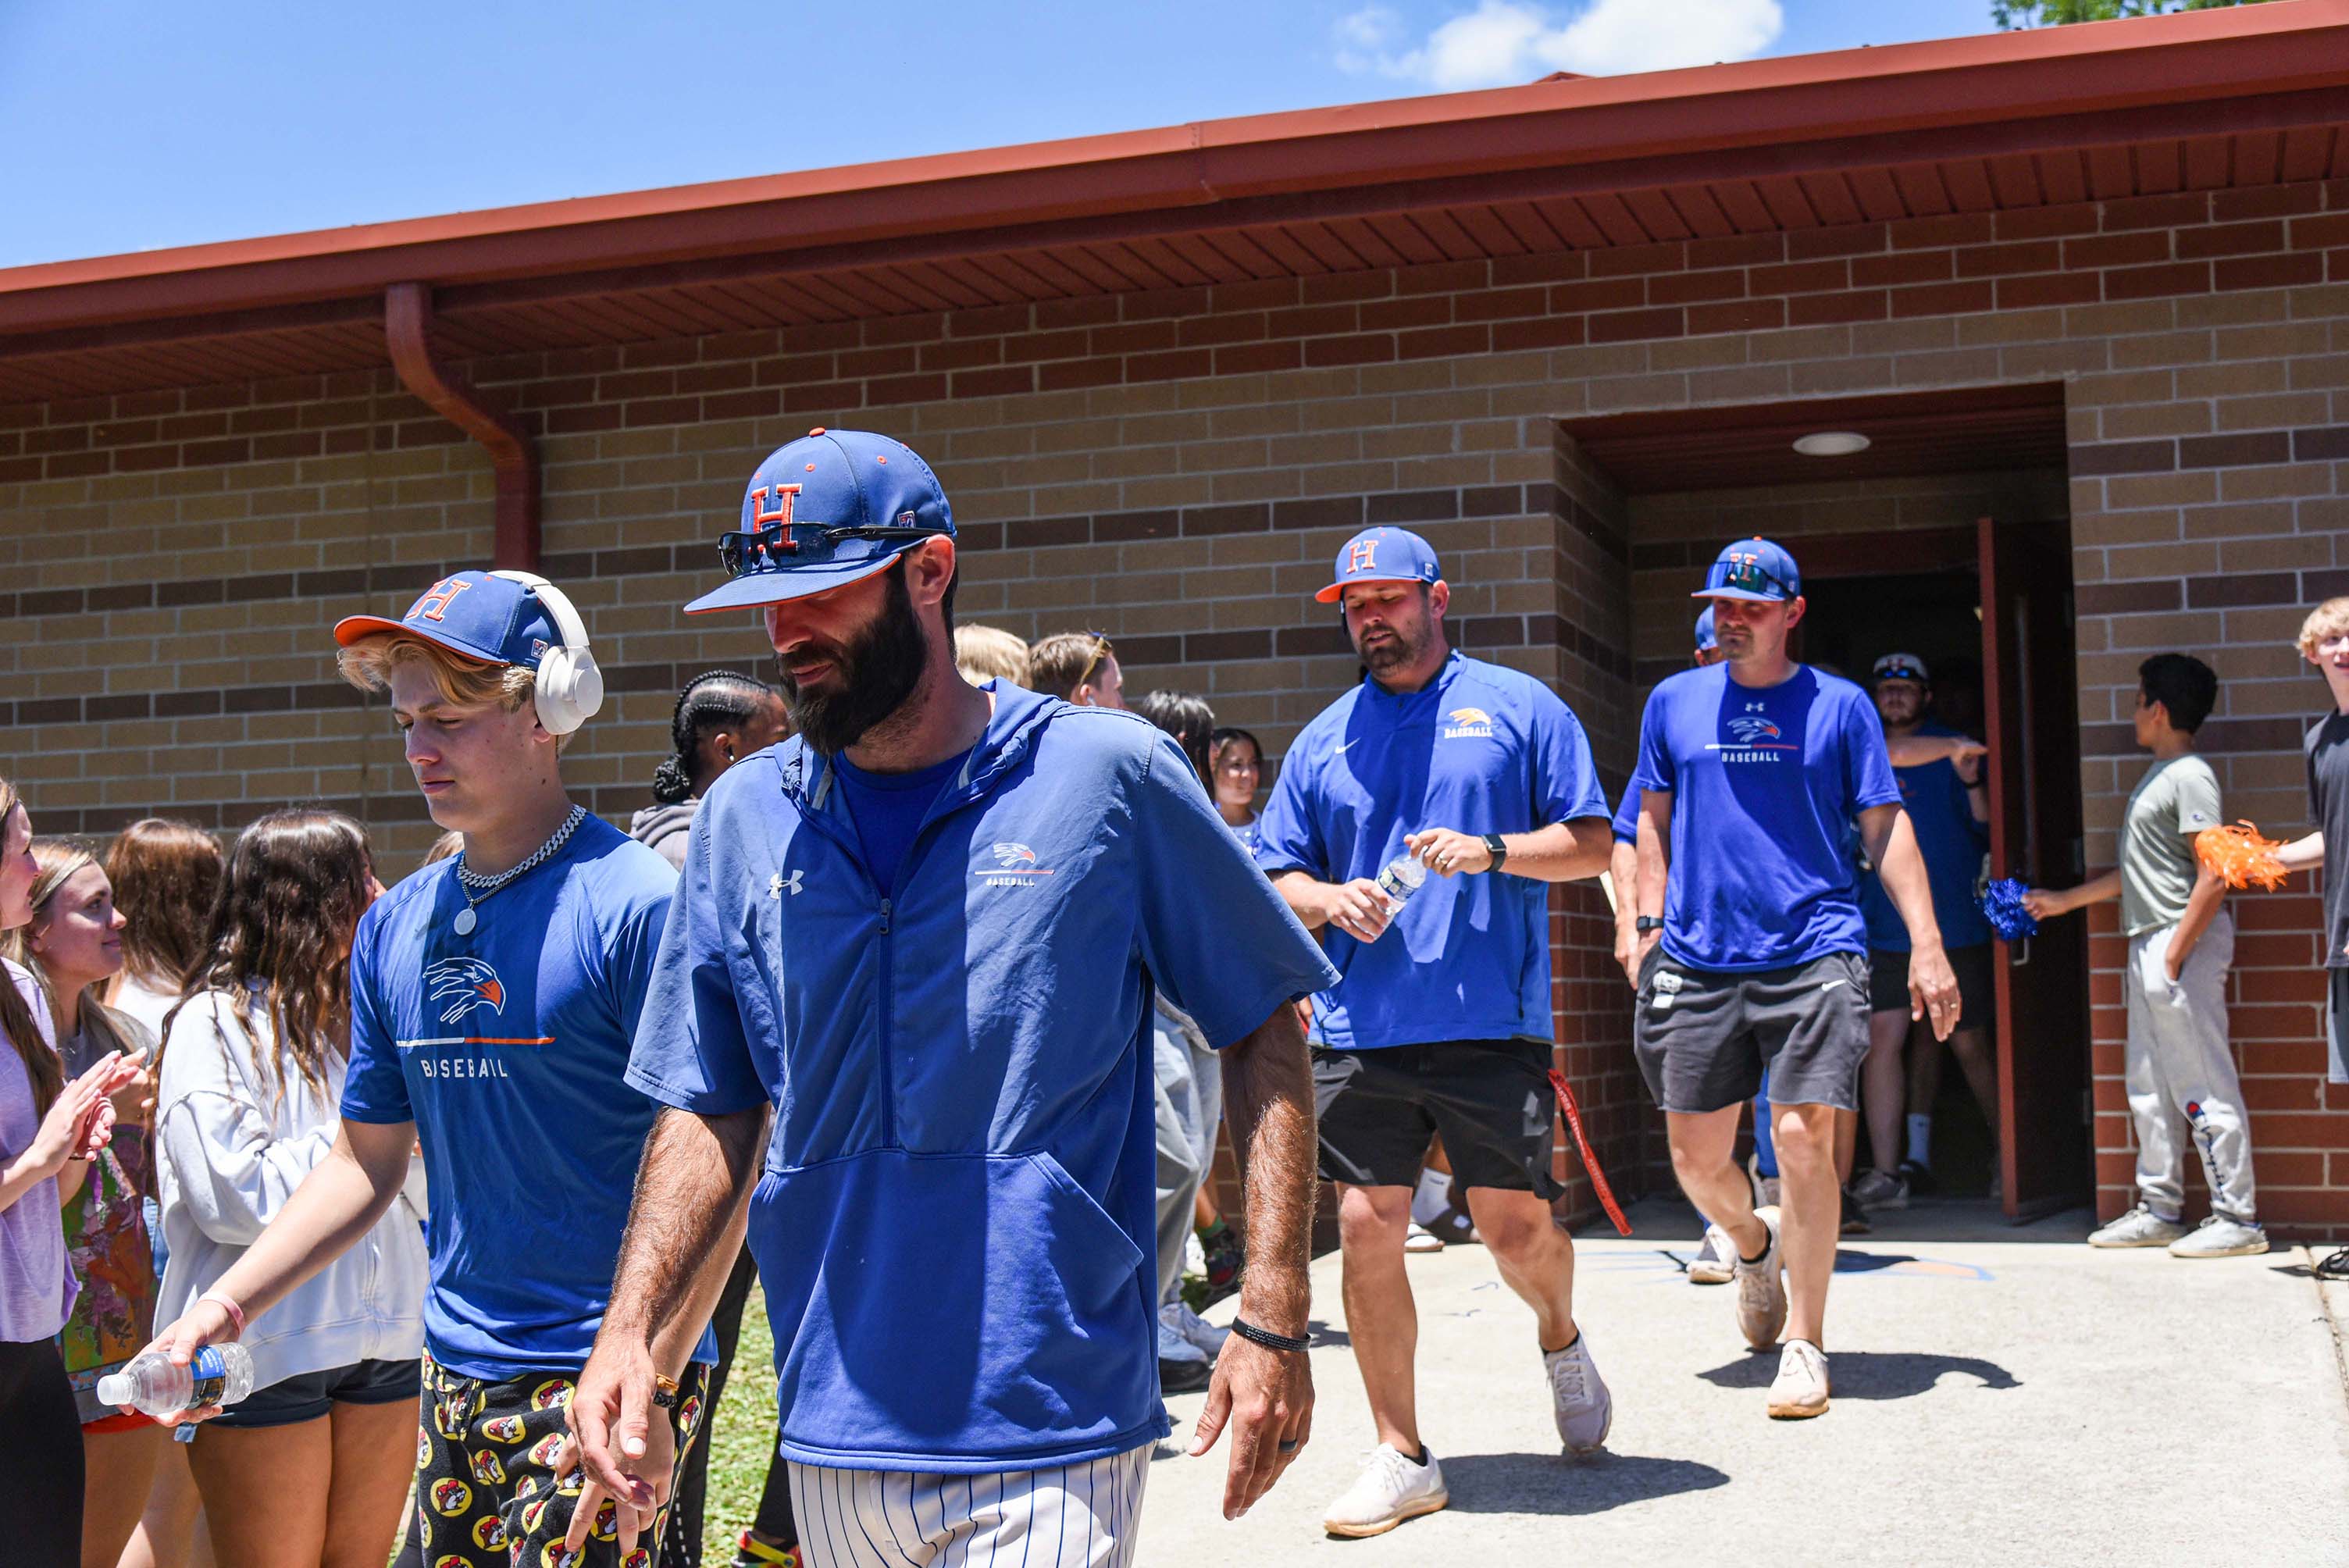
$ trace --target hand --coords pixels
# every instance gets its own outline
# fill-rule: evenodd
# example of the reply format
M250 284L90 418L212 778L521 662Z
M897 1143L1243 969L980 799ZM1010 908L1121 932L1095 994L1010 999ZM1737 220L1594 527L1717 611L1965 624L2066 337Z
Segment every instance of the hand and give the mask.
M2069 913L2071 907L2064 892L2033 888L2026 891L2022 901L2026 911L2035 919L2044 920Z
M83 1147L72 1157L81 1161L94 1161L109 1146L118 1119L111 1098L98 1099L88 1122Z
M111 1134L111 1107L107 1098L123 1064L119 1053L110 1053L66 1086L43 1119L22 1159L30 1162L26 1169L38 1180L57 1175L70 1159L87 1159L104 1148Z
M1953 769L1961 782L1969 787L1975 785L1982 779L1983 760L1988 751L1987 746L1966 738L1956 746L1951 759Z
M1909 969L1912 1020L1930 1018L1936 1041L1946 1040L1958 1025L1961 1012L1961 1000L1956 978L1942 949L1938 944L1912 950Z
M1641 936L1631 921L1624 920L1617 923L1614 953L1614 958L1636 991L1640 954Z
M1375 942L1390 923L1393 913L1385 895L1372 880L1360 878L1329 889L1324 898L1328 922L1355 939L1365 943Z
M199 1350L208 1346L234 1342L239 1336L234 1322L224 1306L213 1300L199 1299L175 1322L161 1330L145 1349L163 1353L174 1365L188 1366ZM207 1406L182 1411L175 1418L178 1423L202 1422L222 1413L222 1406Z
M1228 1422L1234 1435L1222 1510L1226 1520L1237 1519L1270 1489L1309 1439L1313 1397L1310 1366L1305 1353L1275 1351L1235 1334L1226 1342L1214 1371L1207 1398L1188 1451L1195 1458L1209 1452Z
M625 1335L602 1335L581 1374L564 1414L570 1434L553 1468L558 1480L584 1464L587 1482L575 1506L564 1542L566 1551L581 1552L604 1501L615 1502L618 1555L625 1560L640 1534L649 1532L668 1495L675 1466L675 1434L667 1412L655 1408L656 1368L648 1342Z
M2173 941L2164 956L2164 966L2168 983L2174 986L2179 984L2184 964L2190 955L2191 947L2182 950Z
M144 1126L150 1120L157 1084L157 1074L143 1058L126 1058L126 1065L133 1070L110 1094L116 1123Z
M1476 873L1491 869L1492 854L1482 839L1447 829L1433 829L1405 836L1405 847L1436 873L1448 877L1459 872Z

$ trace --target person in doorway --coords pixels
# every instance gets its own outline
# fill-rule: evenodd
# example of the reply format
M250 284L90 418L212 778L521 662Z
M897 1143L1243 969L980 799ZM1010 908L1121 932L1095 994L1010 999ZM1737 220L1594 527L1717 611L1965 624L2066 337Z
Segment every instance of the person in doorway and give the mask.
M2209 666L2189 655L2167 652L2141 664L2133 721L2136 743L2155 758L2129 797L2120 832L2120 866L2068 891L2031 890L2023 900L2032 915L2045 921L2117 896L2127 950L2125 1084L2137 1145L2137 1204L2089 1236L2090 1245L2113 1248L2163 1246L2181 1259L2258 1255L2269 1249L2257 1218L2255 1178L2245 1101L2229 1041L2226 985L2234 948L2234 921L2224 906L2225 883L2197 860L2194 837L2223 821L2218 777L2195 748L2195 735L2216 703L2219 680ZM2199 1153L2212 1212L2191 1232L2183 1224L2185 1140Z
M349 947L360 917L381 891L360 826L339 813L289 809L266 814L239 834L186 1001L173 1011L164 1053L157 1117L162 1213L173 1251L157 1307L166 1321L181 1316L223 1277L336 1146L336 1104L347 1066ZM267 1312L254 1315L239 1338L254 1357L254 1393L198 1432L188 1452L217 1552L227 1563L378 1568L392 1550L409 1483L428 1263L413 1191L393 1203L354 1246Z
M671 718L672 754L657 768L653 788L656 804L634 814L629 835L655 850L681 872L691 822L711 784L742 758L778 743L791 732L782 694L769 684L731 671L714 670L697 676L681 690ZM771 1451L753 1521L736 1538L736 1564L798 1566L798 1532L791 1509L787 1475L780 1456ZM709 1443L702 1442L687 1453L670 1512L665 1568L702 1568ZM713 1412L720 1403L738 1348L741 1320L757 1277L755 1262L747 1247L740 1249L711 1319L718 1352L707 1402Z
M601 707L602 681L576 611L553 584L527 573L462 571L435 582L401 617L352 616L336 626L345 679L388 694L408 760L435 822L466 835L460 854L406 878L360 919L350 953L350 1051L335 1145L235 1263L159 1337L158 1346L182 1363L202 1346L232 1338L371 1231L402 1193L419 1140L432 1198L416 1486L423 1563L553 1562L577 1510L595 1531L580 1563L616 1568L641 1533L658 1541L658 1511L599 1519L581 1483L558 1478L563 1412L605 1306L634 1168L655 1108L621 1078L676 876L664 860L571 801L559 758L568 738ZM740 1235L711 1254L657 1353L677 1392L647 1437L647 1460L667 1477L699 1427L714 1344L705 1327Z
M111 1096L139 1077L140 1066L116 1054L104 1057L69 1080L55 1045L49 1006L33 972L0 956L0 1032L8 1048L0 1052L0 1253L8 1263L0 1274L0 1468L19 1501L5 1528L11 1568L79 1568L83 1562L84 1448L75 1393L57 1338L68 1324L80 1286L67 1256L63 1210L79 1195L92 1161L102 1155L111 1138L115 1111ZM14 786L0 779L0 931L19 932L33 920L32 891L40 875L28 814Z
M1895 778L1928 872L1946 955L1960 985L1961 1023L1948 1041L1994 1139L1999 1127L1995 1056L1991 1042L1994 1015L1992 932L1977 901L1988 837L1990 801L1982 757L1972 754L1907 768L1895 761ZM1905 1208L1912 1190L1930 1191L1930 1136L1940 1078L1941 1045L1913 1020L1907 985L1909 936L1906 926L1872 865L1860 884L1870 961L1870 1047L1862 1070L1861 1098L1874 1165L1852 1182L1851 1198L1868 1210ZM1871 670L1871 694L1889 745L1913 737L1964 738L1928 717L1931 680L1923 659L1896 652L1878 658ZM1992 1150L1992 1196L1996 1195L1997 1156Z
M1036 690L1081 707L1124 708L1122 672L1109 638L1096 632L1071 632L1050 634L1035 643L1030 651L1031 686Z
M1260 742L1251 731L1235 727L1222 727L1214 731L1209 746L1211 790L1218 814L1253 855L1259 841L1258 812L1254 801L1261 784L1263 755Z
M781 695L765 682L722 668L700 674L683 686L673 710L670 732L672 751L656 769L652 787L655 804L636 810L629 825L629 836L655 850L674 867L681 870L688 830L708 785L740 758L779 742L789 731Z
M1785 645L1806 609L1795 561L1780 545L1757 538L1724 547L1694 597L1712 600L1723 664L1672 676L1654 688L1643 714L1635 782L1642 792L1638 833L1637 934L1640 941L1635 1052L1651 1093L1665 1114L1674 1171L1689 1196L1737 1248L1737 1319L1749 1346L1764 1350L1785 1339L1766 1408L1776 1418L1816 1417L1831 1396L1823 1321L1840 1218L1835 1152L1837 1113L1857 1110L1857 1078L1868 1047L1866 944L1855 867L1844 842L1853 822L1909 931L1911 1006L1944 1038L1958 1019L1958 995L1934 918L1926 871L1887 758L1880 724L1857 686L1793 662ZM1733 1161L1738 1112L1766 1072L1784 1208L1755 1210L1748 1180Z
M1441 1134L1476 1228L1505 1281L1530 1307L1556 1429L1566 1448L1587 1454L1605 1443L1613 1402L1572 1311L1573 1245L1548 1206L1564 1190L1552 1171L1557 1119L1548 1077L1554 1057L1547 884L1603 871L1609 845L1604 801L1579 720L1546 686L1521 673L1459 655L1446 635L1450 593L1428 542L1405 529L1378 527L1348 540L1318 601L1339 603L1365 677L1299 732L1264 813L1257 860L1308 928L1319 929L1341 978L1315 999L1312 1037L1323 1177L1338 1183L1346 1316L1379 1443L1367 1466L1326 1512L1324 1528L1344 1537L1377 1534L1449 1502L1440 1464L1421 1436L1415 1382L1416 1314L1402 1249L1430 1135ZM1436 874L1398 907L1376 879L1399 860Z
M1157 1085L1156 1128L1159 1153L1157 1236L1160 1281L1158 1350L1161 1390L1169 1393L1202 1391L1210 1384L1214 1363L1230 1332L1206 1324L1185 1300L1181 1285L1187 1244L1199 1229L1210 1223L1226 1230L1208 1185L1221 1119L1223 1091L1220 1064L1196 1023L1162 995L1154 997L1154 1057ZM1171 736L1206 787L1210 781L1209 738L1215 732L1214 714L1204 699L1193 694L1160 691L1144 694L1132 709Z
M2295 645L2302 657L2323 676L2332 708L2314 722L2304 739L2311 811L2316 830L2279 850L2278 858L2290 872L2323 869L2323 944L2328 984L2328 1082L2349 1086L2349 597L2335 597L2317 605L2303 621ZM2320 1277L2349 1280L2349 1247L2328 1253L2315 1266Z
M139 1074L116 1092L114 1136L64 1212L68 1259L82 1285L60 1343L81 1419L86 1476L83 1509L83 1563L113 1568L143 1513L169 1433L142 1416L127 1416L97 1399L96 1382L128 1363L150 1337L157 1280L142 1195L152 1189L151 1122L156 1037L136 1019L104 1006L98 998L122 965L121 925L105 870L88 850L68 840L43 839L33 845L40 873L31 891L32 922L6 934L5 947L39 983L66 1073L76 1076L109 1053L139 1065Z
M1030 646L1025 640L1002 628L967 623L954 628L954 647L957 670L969 684L979 686L990 680L1002 680L1025 688L1031 684Z
M1637 831L1641 792L1635 779L1628 782L1611 822L1609 876L1615 893L1615 959L1636 994L1640 941L1637 927ZM1768 1081L1766 1068L1752 1101L1754 1144L1747 1169L1756 1210L1773 1202L1764 1182L1775 1187L1780 1176L1769 1134ZM1699 1212L1702 1239L1685 1271L1692 1284L1725 1284L1734 1278L1737 1254L1728 1233ZM1706 668L1721 660L1713 610L1709 604L1695 619L1692 668Z
M747 1202L775 1341L781 1439L808 1558L821 1568L922 1563L1129 1563L1153 1445L1169 1428L1156 1384L1150 992L1161 990L1220 1052L1227 1109L1247 1157L1251 1264L1190 1451L1233 1432L1226 1518L1259 1498L1304 1442L1311 1401L1306 1334L1311 1168L1309 1078L1292 1001L1330 980L1330 966L1231 837L1174 742L1136 717L958 676L949 642L957 563L952 513L929 466L902 443L866 431L817 430L765 459L720 550L730 578L688 610L762 609L798 734L719 779L697 820L628 1072L631 1083L666 1106L646 1150L609 1308L569 1416L589 1475L629 1508L653 1508L664 1472L635 1449L658 1385L659 1350L703 1256Z

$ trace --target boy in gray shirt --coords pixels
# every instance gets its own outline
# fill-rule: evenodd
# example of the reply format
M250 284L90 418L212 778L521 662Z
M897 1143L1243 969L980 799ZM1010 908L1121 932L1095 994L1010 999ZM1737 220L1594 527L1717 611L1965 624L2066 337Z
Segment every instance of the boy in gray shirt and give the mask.
M2238 1073L2229 1046L2225 991L2234 939L2233 921L2223 908L2224 882L2199 866L2195 835L2222 822L2218 779L2194 748L2194 735L2216 702L2217 676L2207 665L2189 655L2164 653L2143 663L2134 719L2136 742L2156 758L2129 798L2120 837L2120 867L2072 890L2030 892L2024 901L2033 914L2045 920L2117 895L2129 958L2123 986L2128 1013L2124 1082L2137 1140L2138 1204L2088 1238L2099 1247L2166 1246L2174 1256L2201 1258L2264 1253L2268 1242L2257 1221L2251 1145ZM2182 1225L2184 1150L2181 1130L2190 1137L2201 1159L2214 1212L2191 1233Z

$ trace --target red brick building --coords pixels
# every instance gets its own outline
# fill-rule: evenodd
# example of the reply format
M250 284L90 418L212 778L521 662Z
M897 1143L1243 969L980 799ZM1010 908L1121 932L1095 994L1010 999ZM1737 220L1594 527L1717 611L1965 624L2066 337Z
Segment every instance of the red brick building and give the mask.
M1089 625L1117 639L1132 685L1195 687L1274 751L1356 673L1338 627L1309 600L1340 540L1365 521L1409 522L1443 552L1462 644L1551 680L1588 723L1610 786L1624 776L1646 687L1682 658L1696 573L1723 539L1766 531L1796 551L1814 589L1806 655L1856 669L1890 645L1976 667L2001 783L1999 870L2061 883L2103 863L2136 766L2127 724L2137 661L2168 647L2198 652L2225 682L2204 737L2235 814L2281 833L2305 821L2298 736L2324 696L2288 645L2307 603L2349 588L2349 3L2296 4L1415 99L0 272L0 501L8 758L45 829L103 832L151 810L233 828L269 803L322 797L366 816L394 862L430 839L388 721L333 679L325 629L340 614L402 601L445 564L534 562L580 603L617 697L572 751L574 779L615 819L643 802L674 689L696 670L762 654L749 620L683 621L757 459L817 423L889 429L936 464L963 525L962 614L1030 634ZM2022 1212L2087 1192L2116 1212L2130 1180L2111 906L2085 934L2007 955L2007 1202ZM2234 1015L2269 1221L2288 1235L2349 1231L2349 1095L2323 1084L2317 901L2303 885L2242 900ZM1621 1186L1661 1179L1601 895L1583 885L1557 894L1559 1039ZM1804 458L1792 439L1826 429L1869 436L1857 456Z

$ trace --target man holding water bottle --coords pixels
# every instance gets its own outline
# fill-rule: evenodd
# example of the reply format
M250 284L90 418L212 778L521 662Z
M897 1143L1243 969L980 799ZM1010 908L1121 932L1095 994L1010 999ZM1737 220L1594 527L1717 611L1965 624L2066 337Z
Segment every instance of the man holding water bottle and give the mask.
M1377 526L1347 542L1319 601L1340 603L1347 634L1367 669L1363 680L1306 726L1290 748L1263 818L1257 860L1306 926L1318 930L1342 979L1314 998L1313 1046L1322 1176L1339 1184L1345 1315L1381 1443L1360 1479L1330 1507L1324 1527L1339 1536L1375 1535L1449 1501L1438 1463L1420 1439L1413 1369L1418 1323L1402 1259L1413 1192L1431 1135L1440 1131L1475 1227L1509 1284L1533 1309L1558 1432L1569 1449L1588 1453L1605 1441L1612 1403L1571 1314L1572 1245L1547 1206L1563 1190L1551 1171L1556 1122L1548 1080L1554 1040L1546 883L1599 873L1610 850L1607 810L1580 723L1548 688L1526 674L1462 655L1449 645L1443 622L1451 596L1427 541L1403 529Z

